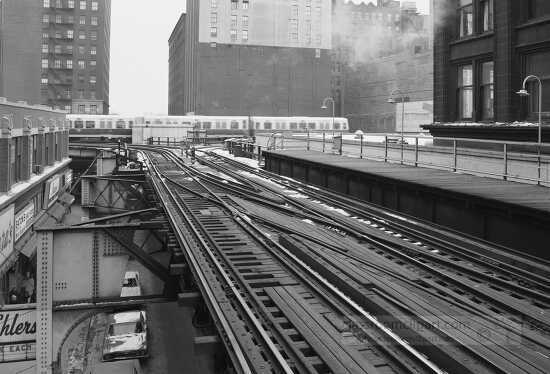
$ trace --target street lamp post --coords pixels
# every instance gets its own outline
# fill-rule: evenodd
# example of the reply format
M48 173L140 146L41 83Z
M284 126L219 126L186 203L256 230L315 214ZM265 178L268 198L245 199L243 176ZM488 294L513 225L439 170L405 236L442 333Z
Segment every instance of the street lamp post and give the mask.
M401 90L397 88L393 90L390 94L390 98L386 101L391 104L396 104L399 102L395 100L394 95L399 92L402 106L401 131L401 164L403 164L404 160L404 108L405 96Z
M335 110L335 102L333 98L331 97L326 97L323 101L321 108L322 109L328 109L327 104L327 103L329 100L332 104L332 128L334 132L334 128Z
M516 93L523 97L529 96L530 94L526 89L526 85L529 80L534 79L538 81L539 85L539 102L538 133L538 144L542 143L542 82L540 78L534 75L528 75L523 82L522 89Z
M533 79L538 81L539 85L539 105L538 110L539 108L538 125L538 177L537 184L541 184L541 155L542 133L542 83L541 79L537 76L533 75L528 75L523 82L522 89L516 93L523 97L525 97L530 95L526 89L526 85L528 81Z

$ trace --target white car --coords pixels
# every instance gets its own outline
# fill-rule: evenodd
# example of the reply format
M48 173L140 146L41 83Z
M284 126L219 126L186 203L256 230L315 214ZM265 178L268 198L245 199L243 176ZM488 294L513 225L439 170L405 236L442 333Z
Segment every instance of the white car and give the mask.
M142 358L148 356L147 329L146 313L142 310L136 310L125 312L115 313L108 316L108 326L104 338L102 360L106 361L126 359Z
M139 281L139 272L135 271L127 271L125 274L121 289L121 297L130 297L141 296L141 289Z

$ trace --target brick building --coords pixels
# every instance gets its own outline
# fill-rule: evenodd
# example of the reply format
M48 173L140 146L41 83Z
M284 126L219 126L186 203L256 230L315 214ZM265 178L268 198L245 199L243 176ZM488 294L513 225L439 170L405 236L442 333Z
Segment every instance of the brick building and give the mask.
M0 306L6 303L24 303L32 301L30 293L25 296L20 287L26 273L34 274L36 267L36 236L31 227L57 199L71 182L72 175L68 167L70 160L68 156L68 125L65 112L57 111L40 106L31 106L24 104L7 102L3 98L0 102L0 236L2 240L0 244Z
M0 71L0 95L16 101L23 100L33 104L41 104L76 113L108 113L109 105L110 13L110 0L2 0L0 4L0 55L2 60Z
M266 0L233 0L229 1L211 0L207 1L191 0L187 2L187 13L177 24L169 41L170 49L169 115L180 115L189 112L208 115L245 115L308 116L329 115L320 108L324 98L330 95L330 87L331 5L330 0L296 0L285 2Z
M391 132L401 127L401 105L391 105L387 101L391 92L398 87L406 97L404 129L412 132L419 131L419 124L432 123L433 59L431 31L431 17L417 14L415 2L386 1L380 0L375 4L369 1L358 4L341 0L334 0L333 5L333 41L331 90L336 102L337 114L349 118L351 130L360 129L371 132Z
M435 26L434 56L434 79L435 121L441 124L427 127L432 131L456 123L471 123L473 127L485 131L488 125L493 125L488 136L498 138L498 128L493 127L495 122L505 126L516 121L536 121L538 114L538 83L530 82L527 88L531 95L526 99L515 94L521 87L524 77L534 74L541 78L543 85L543 96L542 111L546 121L550 120L550 2L546 0L508 0L496 2L492 0L446 0L434 2L435 17L442 21ZM534 127L530 140L537 139Z

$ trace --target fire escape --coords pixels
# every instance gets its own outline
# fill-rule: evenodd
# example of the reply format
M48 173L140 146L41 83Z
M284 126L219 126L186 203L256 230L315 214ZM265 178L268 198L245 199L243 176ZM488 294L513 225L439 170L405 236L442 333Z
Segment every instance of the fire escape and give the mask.
M47 40L44 40L44 44L48 44L47 54L43 49L43 59L48 58L48 68L43 70L42 78L47 78L47 89L43 91L42 99L44 104L59 109L64 109L71 106L73 91L72 93L73 81L73 55L74 25L74 8L70 8L61 6L54 6L54 2L52 2L52 7L46 11L49 16L48 23L43 23L43 33L49 36Z

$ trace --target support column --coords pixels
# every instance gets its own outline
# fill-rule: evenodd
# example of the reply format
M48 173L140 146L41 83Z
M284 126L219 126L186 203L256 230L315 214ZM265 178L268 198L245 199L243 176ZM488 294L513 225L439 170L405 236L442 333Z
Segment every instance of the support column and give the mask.
M50 230L49 232L38 232L37 259L37 287L36 291L37 323L36 342L37 340L37 354L36 363L37 367L36 374L52 374L52 312L52 297L53 291L52 287L53 253L53 234Z

